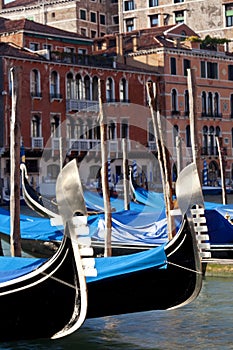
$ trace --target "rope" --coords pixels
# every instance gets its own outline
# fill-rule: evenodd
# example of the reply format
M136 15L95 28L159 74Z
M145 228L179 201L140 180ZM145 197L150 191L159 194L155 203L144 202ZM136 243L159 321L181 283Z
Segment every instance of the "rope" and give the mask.
M51 275L51 276L48 274L44 272L41 273L41 274L47 277L47 276L52 279L58 282L59 283L63 284L73 289L75 289L77 288L73 285L62 280Z
M182 266L177 264L167 261L166 262L166 263L180 268L185 270L193 272L197 274L202 274L200 275L204 274L200 271L198 271Z

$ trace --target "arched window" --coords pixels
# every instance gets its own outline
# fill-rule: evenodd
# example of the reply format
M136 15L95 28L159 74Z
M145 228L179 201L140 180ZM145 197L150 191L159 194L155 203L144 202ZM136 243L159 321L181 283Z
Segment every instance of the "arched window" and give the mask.
M67 95L67 99L74 99L75 93L75 88L74 84L73 75L72 73L68 73L67 76L66 91Z
M204 90L202 93L202 116L206 116L207 112L207 104L206 97L206 93Z
M40 77L40 73L37 69L33 69L31 72L30 79L30 88L31 96L34 97L41 97L41 90Z
M172 99L172 111L173 113L178 111L177 105L178 107L177 100L177 93L176 89L172 89L171 97Z
M100 140L100 126L98 125L97 124L94 128L94 139L96 140Z
M208 116L213 116L213 97L212 92L209 92L208 95Z
M32 118L31 123L31 137L35 138L40 137L41 137L41 120L40 116L36 115L35 114Z
M210 126L209 131L209 147L210 155L212 155L216 154L215 145L215 134L214 130L215 131L213 126Z
M84 129L84 124L82 119L80 117L77 122L77 138L84 139L84 135L85 137L84 132L85 132Z
M93 123L91 118L88 118L87 121L86 137L86 138L91 140L93 138L93 134L92 123Z
M49 164L47 167L47 175L49 179L57 179L58 175L60 171L60 169L59 165L55 164Z
M221 130L219 126L217 126L215 130L215 134L217 137L221 137Z
M60 98L60 94L59 77L58 73L56 71L52 71L51 73L50 86L50 90L51 98Z
M179 133L179 126L178 125L174 125L173 130L173 143L175 147L176 145L176 138L178 137Z
M112 78L108 78L106 82L106 98L107 102L114 102L114 85L113 80Z
M233 118L233 94L231 94L230 97L230 117Z
M116 138L115 131L116 133L116 129L115 122L114 121L110 121L110 122L108 126L108 136L109 140L113 140Z
M120 102L127 102L128 100L128 87L127 82L125 78L122 78L120 81Z
M208 155L208 127L206 126L204 126L202 130L203 140L203 147L202 154L204 155Z
M52 137L58 138L59 136L60 138L60 120L59 116L56 115L51 118L50 126L51 128L51 133Z
M214 115L215 117L219 117L220 116L219 105L219 94L216 92L214 95Z
M188 90L185 90L184 96L184 100L185 110L184 109L185 116L188 116L189 114L189 95Z
M125 118L123 121L122 119L121 126L121 137L124 138L128 138L129 134L129 131L128 122Z
M155 141L154 128L153 123L151 120L149 123L149 130L148 137L148 141Z
M76 98L77 100L81 100L83 95L82 92L82 79L80 74L77 74L75 78L75 86Z
M92 80L92 100L94 101L98 101L98 77L94 76Z
M187 125L186 128L186 147L191 147L191 138L190 129L190 125Z
M89 100L90 102L91 98L90 82L90 78L89 76L85 76L84 79L84 98L85 100Z

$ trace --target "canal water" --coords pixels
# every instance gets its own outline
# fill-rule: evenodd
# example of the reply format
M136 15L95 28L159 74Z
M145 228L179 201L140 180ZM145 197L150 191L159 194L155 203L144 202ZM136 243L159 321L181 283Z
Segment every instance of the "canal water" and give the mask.
M45 349L56 350L143 350L151 349L156 350L178 350L182 349L187 350L193 349L198 350L228 350L233 349L233 277L222 278L206 277L203 283L203 287L201 292L197 299L188 305L175 310L165 311L156 311L124 315L88 320L84 324L77 332L68 337L57 340L50 340L24 341L13 343L0 343L0 349L45 350Z
M203 287L200 294L197 299L188 305L175 310L165 311L155 311L86 320L82 327L75 333L68 337L56 340L43 340L0 343L0 349L43 350L111 350L178 350L182 349L187 350L233 350L233 274L232 277L206 277L203 282ZM204 200L221 202L219 196L215 199L212 197ZM233 196L231 194L231 202L232 203Z

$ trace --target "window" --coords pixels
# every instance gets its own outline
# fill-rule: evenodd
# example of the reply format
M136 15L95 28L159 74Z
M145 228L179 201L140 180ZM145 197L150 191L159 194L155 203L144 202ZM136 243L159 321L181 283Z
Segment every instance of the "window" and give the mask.
M150 27L154 27L158 26L158 15L152 15L150 16L149 17L150 23Z
M174 125L173 130L173 142L174 148L176 146L177 142L177 138L179 135L179 126L178 125Z
M208 116L213 116L213 96L212 92L210 92L208 93L207 102L208 112Z
M203 138L202 143L203 145L202 154L207 155L208 155L208 127L206 126L204 126L202 132L202 140Z
M204 78L214 79L218 79L218 64L213 62L209 62L201 61L201 77Z
M108 78L106 84L106 96L107 102L114 102L114 93L113 89L114 89L113 83L113 79L112 78Z
M187 69L190 69L191 63L190 65L190 60L186 59L184 59L183 62L184 76L187 76Z
M230 117L233 118L233 94L231 94L230 97Z
M202 93L202 116L206 116L207 112L207 106L206 93L204 90Z
M134 10L134 1L132 0L127 0L129 1L125 1L124 4L124 10L127 11Z
M186 128L186 147L191 147L191 138L190 125L187 125Z
M184 112L186 117L187 116L189 115L189 95L188 90L185 90L184 99L185 104L184 102L185 110Z
M91 30L91 38L95 38L97 36L97 32L95 30Z
M60 137L60 120L59 116L56 115L52 117L50 123L51 132L51 136L56 138Z
M219 98L219 94L216 92L214 95L214 116L217 117L221 117L220 112L220 107Z
M56 71L52 71L51 73L50 80L50 94L52 99L60 98L60 93L59 95L60 90L59 85L59 76L57 72Z
M177 105L177 93L176 89L172 89L171 97L172 99L172 113L177 113L178 110Z
M29 46L30 50L34 51L38 51L39 49L40 48L38 43L30 43Z
M228 27L233 26L233 3L225 5L225 13L226 27Z
M85 76L84 79L84 99L87 100L91 100L90 89L90 78L89 76Z
M205 61L201 61L201 78L206 78L206 68Z
M31 125L31 137L36 138L41 136L41 119L38 115L34 115L32 118Z
M96 23L96 12L91 12L90 15L90 21L94 23Z
M233 80L233 65L228 65L228 80Z
M116 138L116 126L114 121L110 121L110 123L108 125L108 139L111 140L115 140Z
M175 23L180 23L184 22L184 11L175 11L174 13L175 19Z
M207 62L207 78L216 79L218 79L218 65L217 63Z
M128 88L126 79L124 78L122 78L120 82L120 102L127 102L128 100L128 93L127 88Z
M122 119L121 126L121 136L122 140L124 138L128 138L129 133L129 129L128 122L125 118L123 121Z
M93 77L92 82L92 100L97 101L98 101L98 77L94 76L96 77Z
M54 179L56 180L59 174L60 170L60 169L59 165L55 164L51 164L47 166L47 175L50 179Z
M100 23L101 25L105 25L106 23L106 19L104 14L100 14Z
M149 0L149 7L153 7L158 6L158 0Z
M85 28L81 28L80 30L80 34L83 36L87 36L87 29Z
M172 75L176 75L176 58L172 57L170 59L170 67L171 73Z
M87 54L87 53L86 49L79 48L78 50L78 54L83 55Z
M77 74L75 80L75 94L76 92L75 98L78 100L82 99L82 79L80 74Z
M50 44L45 43L47 44L43 44L43 49L47 49L50 53L52 50L52 45Z
M129 32L133 31L134 29L134 19L130 18L132 19L126 19L125 21L126 31Z
M41 97L40 77L40 74L38 70L37 69L33 69L31 72L30 83L30 88L31 96L34 97Z
M80 9L80 19L85 20L86 20L86 10L84 10Z
M112 19L112 23L117 25L118 23L119 25L119 16L117 15L115 16L113 16Z
M68 73L67 76L66 88L67 92L67 99L74 99L75 88L74 83L73 75L72 73Z
M184 2L184 0L174 0L174 3L180 3Z

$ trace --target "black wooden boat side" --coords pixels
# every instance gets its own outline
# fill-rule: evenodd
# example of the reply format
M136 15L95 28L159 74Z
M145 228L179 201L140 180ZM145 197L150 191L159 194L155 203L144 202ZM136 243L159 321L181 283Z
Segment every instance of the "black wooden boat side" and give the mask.
M76 234L71 218L66 217L64 220L64 236L61 244L57 252L49 259L36 269L22 276L0 283L0 299L1 321L0 341L24 339L49 338L57 338L65 336L74 332L80 327L86 318L87 304L86 281L82 264L82 261L78 247ZM67 204L61 201L61 207ZM59 186L59 176L58 178L58 188ZM76 200L76 206L79 207Z
M180 231L167 246L165 249L167 256L167 269L151 268L132 273L119 276L115 278L110 278L88 283L88 306L87 317L89 318L126 313L156 310L168 309L181 306L190 302L196 298L200 291L202 286L202 274L199 253L194 248L193 250L195 237L191 234L188 221L186 218Z

